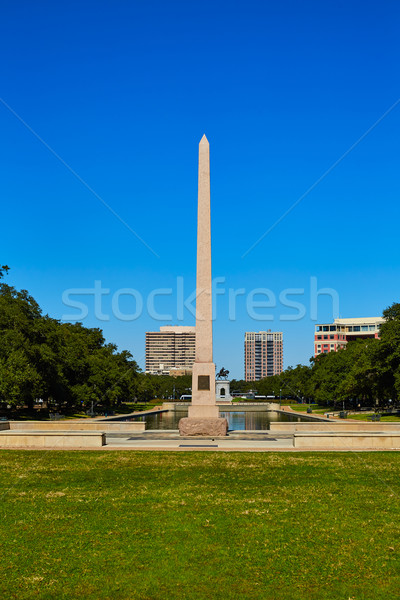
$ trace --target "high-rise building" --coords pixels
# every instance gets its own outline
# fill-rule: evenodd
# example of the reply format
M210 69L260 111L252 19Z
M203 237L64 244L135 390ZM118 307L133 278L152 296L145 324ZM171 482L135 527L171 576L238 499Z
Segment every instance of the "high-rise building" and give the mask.
M159 332L146 332L146 356L145 367L146 373L157 374L169 374L177 369L191 370L195 359L195 343L196 335L194 326L161 326Z
M270 330L258 332L245 332L244 357L245 381L255 381L270 376L280 374L283 369L283 336L282 332L272 332Z
M385 321L382 317L371 317L369 318L355 318L335 319L333 323L323 324L319 324L315 326L314 348L314 355L316 356L320 354L338 350L345 347L349 341L360 338L378 338L380 325Z

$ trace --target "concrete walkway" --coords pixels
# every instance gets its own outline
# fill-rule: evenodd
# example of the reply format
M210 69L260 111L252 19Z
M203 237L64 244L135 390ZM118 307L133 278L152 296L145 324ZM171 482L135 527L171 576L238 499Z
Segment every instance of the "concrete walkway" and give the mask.
M133 434L107 434L106 445L101 448L108 451L117 450L149 451L153 450L164 451L216 451L229 452L233 451L246 452L318 452L322 451L337 452L348 452L381 451L390 450L390 448L353 448L345 443L333 447L331 443L325 447L322 443L320 447L294 447L294 438L292 434L286 433L278 433L266 431L230 431L227 437L217 438L180 437L178 430L149 430L143 433Z
M331 447L321 447L297 448L293 447L293 440L288 438L279 438L264 440L216 439L212 440L202 439L149 439L133 440L125 438L107 439L107 445L102 447L100 451L128 450L137 451L177 451L234 452L318 452L378 452L391 451L393 450L383 448L365 449L352 449L346 446L333 448Z
M159 431L157 435L149 435L145 434L134 436L107 436L107 445L102 448L106 450L168 450L179 451L183 450L240 451L264 451L282 449L293 449L293 441L292 436L250 436L246 440L241 436L231 435L225 438L180 438L178 432L170 432L161 436Z
M117 433L107 434L105 449L146 450L227 450L267 451L271 449L293 449L293 435L285 433L276 434L266 431L230 431L228 436L220 438L203 437L199 438L193 437L181 437L178 430L148 430L142 433Z

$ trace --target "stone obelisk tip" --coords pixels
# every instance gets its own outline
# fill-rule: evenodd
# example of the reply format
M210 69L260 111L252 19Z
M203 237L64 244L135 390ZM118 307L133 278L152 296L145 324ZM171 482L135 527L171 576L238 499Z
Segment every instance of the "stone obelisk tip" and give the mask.
M205 144L209 145L208 139L207 138L205 134L204 134L202 138L201 137L200 146L201 144Z

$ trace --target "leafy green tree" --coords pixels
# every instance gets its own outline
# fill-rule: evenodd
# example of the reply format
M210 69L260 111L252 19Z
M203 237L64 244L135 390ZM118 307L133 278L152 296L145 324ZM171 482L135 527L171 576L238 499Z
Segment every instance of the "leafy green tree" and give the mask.
M4 275L4 274L8 273L9 269L10 268L6 265L0 265L0 279L2 279Z
M379 363L381 371L381 384L387 399L392 400L392 404L397 403L400 397L400 303L394 303L382 312L385 320L380 329L379 354Z
M7 357L0 357L0 396L8 404L14 407L23 407L26 403L29 408L33 409L33 398L40 397L43 390L43 381L35 366L31 364L27 355L22 348L12 350Z
M347 374L349 370L350 362L350 352L346 349L342 349L337 352L332 352L325 354L321 354L316 357L311 359L311 378L310 383L311 391L311 395L318 404L329 406L334 406L338 401L338 387L340 383Z
M352 401L353 405L366 405L368 406L377 405L382 394L382 370L379 358L379 340L371 339L360 339L348 343L346 349L340 351L346 363L346 368L336 385L336 400L340 402L347 402Z
M26 404L32 410L35 399L42 398L59 407L71 408L81 406L85 408L91 406L92 401L107 406L114 406L134 396L137 385L138 366L128 351L118 352L114 344L106 344L101 330L86 328L79 324L62 323L42 314L39 306L26 290L18 291L6 284L0 284L0 400L13 406L19 406Z
M0 396L4 401L13 406L20 405L25 403L32 409L35 395L40 393L43 389L43 380L35 362L33 348L35 344L35 326L41 318L41 311L38 305L26 290L19 291L5 284L0 284L0 291Z

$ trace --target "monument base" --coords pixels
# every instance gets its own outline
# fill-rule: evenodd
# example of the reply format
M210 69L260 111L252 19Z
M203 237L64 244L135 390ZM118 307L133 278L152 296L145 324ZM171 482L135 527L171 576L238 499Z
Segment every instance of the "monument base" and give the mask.
M181 436L207 436L212 437L227 436L228 424L226 418L198 417L199 418L191 417L181 418L179 422L179 431Z

